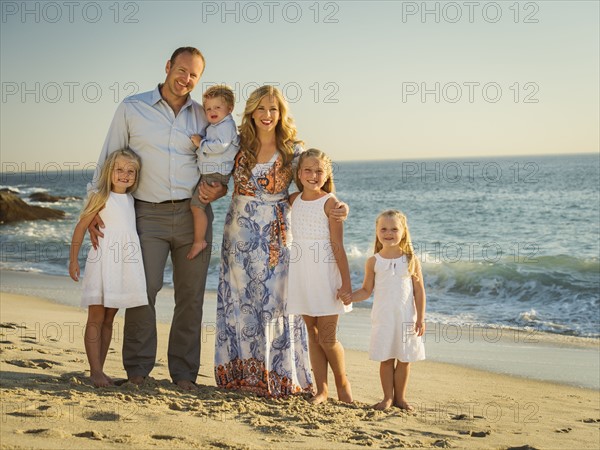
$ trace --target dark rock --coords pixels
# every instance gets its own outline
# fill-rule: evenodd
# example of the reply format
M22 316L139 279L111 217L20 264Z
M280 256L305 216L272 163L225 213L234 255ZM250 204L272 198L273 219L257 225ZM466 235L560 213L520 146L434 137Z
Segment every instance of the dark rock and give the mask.
M82 199L79 197L74 197L54 196L44 192L38 192L30 194L29 199L33 201L44 202L54 203L63 200Z
M65 217L65 212L60 210L29 205L16 195L10 192L2 191L0 194L0 224L5 224L18 221L59 219Z
M0 192L6 192L14 194L18 194L18 192L16 191L11 190L10 188L2 188L1 190L0 188Z

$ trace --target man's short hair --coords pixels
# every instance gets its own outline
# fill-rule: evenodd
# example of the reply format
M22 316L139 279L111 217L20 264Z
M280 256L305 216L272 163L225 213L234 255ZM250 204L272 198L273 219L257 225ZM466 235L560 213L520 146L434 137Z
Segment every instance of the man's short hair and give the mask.
M177 57L179 55L183 53L190 53L191 55L198 56L202 59L203 67L202 73L203 72L206 65L205 59L203 55L197 48L187 46L189 47L180 47L175 50L172 55L170 59L170 61L172 65L174 64Z

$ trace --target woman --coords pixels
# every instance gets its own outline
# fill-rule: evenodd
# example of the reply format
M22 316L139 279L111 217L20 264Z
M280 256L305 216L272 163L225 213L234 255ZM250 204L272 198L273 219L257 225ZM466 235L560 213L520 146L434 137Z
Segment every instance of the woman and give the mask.
M287 103L277 88L270 86L262 86L251 94L247 102L240 128L240 150L236 158L233 174L234 190L230 207L225 222L217 303L215 358L215 374L218 387L239 388L270 397L280 397L295 393L312 392L312 381L308 353L306 329L301 316L287 316L285 307L289 258L289 216L288 189L293 177L292 165L302 151L293 120L288 115ZM347 208L343 208L341 216L347 215Z

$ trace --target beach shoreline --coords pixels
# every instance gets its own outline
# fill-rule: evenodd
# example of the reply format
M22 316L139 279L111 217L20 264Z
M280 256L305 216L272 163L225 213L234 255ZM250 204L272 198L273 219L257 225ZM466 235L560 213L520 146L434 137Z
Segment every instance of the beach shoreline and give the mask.
M583 388L600 389L600 339L547 333L525 328L488 328L473 324L444 324L428 322L424 337L427 360L452 364L496 373L559 383ZM67 277L26 272L2 270L2 283L0 287L1 292L37 297L78 308L80 300L80 286ZM340 317L338 336L345 348L364 352L368 350L370 329L370 309L355 306L352 312ZM164 324L169 324L172 316L173 300L173 289L165 286L157 295L157 320ZM216 317L216 292L207 290L205 296L203 320L203 332L208 335L214 334Z
M166 347L169 325L158 323L159 341L157 364L148 381L141 388L127 384L96 390L89 382L82 336L86 315L85 310L33 297L3 293L1 300L0 354L2 413L1 448L123 448L127 446L168 448L351 448L403 446L418 447L505 448L528 445L532 448L596 448L600 433L600 413L598 391L486 372L456 365L425 361L414 364L409 385L409 397L416 409L411 415L394 408L383 413L370 408L381 396L377 362L369 361L366 352L346 350L347 370L353 386L355 403L349 406L331 399L326 405L312 406L303 398L269 400L238 392L216 389L212 369L214 337L209 328L203 328L201 368L198 379L200 390L193 393L181 391L169 380L166 362ZM107 373L117 379L124 377L121 361L122 317L118 317L106 365Z

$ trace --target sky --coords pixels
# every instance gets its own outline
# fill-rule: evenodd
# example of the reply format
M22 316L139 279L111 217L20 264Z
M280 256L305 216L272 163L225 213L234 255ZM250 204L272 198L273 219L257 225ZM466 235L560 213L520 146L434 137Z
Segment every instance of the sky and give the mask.
M261 84L274 84L282 90L306 147L316 147L328 153L334 161L474 157L599 152L599 1L486 1L426 2L418 1L328 2L258 1L254 2L70 1L21 2L1 0L0 67L1 82L0 139L2 171L95 164L117 105L127 95L152 89L165 78L165 64L175 47L190 45L201 49L207 60L206 70L192 95L197 101L210 84L228 83L237 95L234 117L239 124L247 96Z

